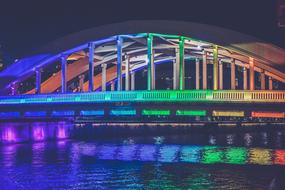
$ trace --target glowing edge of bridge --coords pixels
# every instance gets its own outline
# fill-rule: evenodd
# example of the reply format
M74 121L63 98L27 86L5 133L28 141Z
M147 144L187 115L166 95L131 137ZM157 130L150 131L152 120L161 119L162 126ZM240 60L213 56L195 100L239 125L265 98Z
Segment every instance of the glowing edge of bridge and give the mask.
M100 92L81 93L59 94L26 95L10 96L4 96L0 97L0 105L34 104L65 103L90 103L113 102L181 102L185 102L192 103L199 102L212 103L210 102L219 103L229 103L233 102L248 103L285 103L285 91L248 91L216 90L195 90L171 91L163 90L159 91L157 90L155 91L122 91Z

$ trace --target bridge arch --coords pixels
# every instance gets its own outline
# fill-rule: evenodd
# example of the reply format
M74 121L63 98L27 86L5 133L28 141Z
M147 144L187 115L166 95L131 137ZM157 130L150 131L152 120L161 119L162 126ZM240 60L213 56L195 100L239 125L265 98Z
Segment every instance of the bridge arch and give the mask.
M0 74L0 78L5 79L1 85L1 94L21 94L44 93L85 91L106 90L106 84L112 85L116 82L116 88L111 90L128 90L135 89L132 79L140 68L147 68L147 90L156 90L155 80L156 76L156 65L163 62L171 64L172 72L172 90L185 90L185 64L190 64L188 60L192 60L191 64L195 64L194 76L191 80L195 81L195 90L209 89L208 76L212 77L212 90L224 90L224 67L230 67L230 86L228 90L235 90L238 82L243 82L242 90L274 90L273 81L285 82L285 76L283 70L285 51L271 44L266 43L249 36L232 31L216 27L200 24L171 21L130 21L128 22L105 26L80 32L58 40L37 51L38 55L19 60L6 70ZM19 90L25 81L31 82L29 91ZM242 80L237 82L237 70L241 70ZM256 84L257 78L260 82L258 88ZM125 79L125 86L122 79L123 75ZM25 64L25 68L18 68ZM48 67L56 67L51 69Z

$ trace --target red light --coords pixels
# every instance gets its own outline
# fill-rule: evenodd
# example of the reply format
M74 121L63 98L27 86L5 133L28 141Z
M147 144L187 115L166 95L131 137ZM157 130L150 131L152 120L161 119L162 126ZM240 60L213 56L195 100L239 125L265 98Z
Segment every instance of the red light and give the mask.
M253 117L266 118L285 118L285 113L283 112L251 112L251 116Z
M275 154L274 164L285 165L285 150L277 150L276 149Z

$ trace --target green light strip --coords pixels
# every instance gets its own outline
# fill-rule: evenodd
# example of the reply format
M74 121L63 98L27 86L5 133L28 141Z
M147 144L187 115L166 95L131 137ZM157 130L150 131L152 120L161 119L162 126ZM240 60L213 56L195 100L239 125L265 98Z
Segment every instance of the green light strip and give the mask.
M206 112L207 114L206 110L177 110L176 113L177 116L206 116Z
M148 110L144 109L143 111L142 109L142 115L150 115L165 116L170 115L170 110Z

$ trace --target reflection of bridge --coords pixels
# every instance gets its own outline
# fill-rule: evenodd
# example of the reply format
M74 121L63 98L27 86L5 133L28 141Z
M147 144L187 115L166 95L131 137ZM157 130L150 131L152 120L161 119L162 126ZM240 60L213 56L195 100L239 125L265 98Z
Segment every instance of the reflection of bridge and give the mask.
M140 21L138 22L129 22L88 30L59 40L49 45L37 55L19 60L0 74L1 80L1 92L3 96L0 100L0 118L76 117L102 117L108 118L117 116L125 119L130 116L134 116L135 120L144 116L170 118L186 118L197 121L208 121L219 117L252 118L263 118L281 119L285 118L285 110L281 107L285 101L285 93L283 88L285 80L284 65L285 51L279 48L242 34L224 29L191 23L159 21L148 22ZM158 33L140 33L146 31L150 31Z

